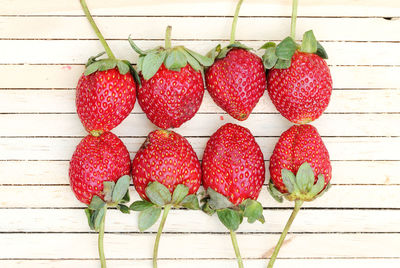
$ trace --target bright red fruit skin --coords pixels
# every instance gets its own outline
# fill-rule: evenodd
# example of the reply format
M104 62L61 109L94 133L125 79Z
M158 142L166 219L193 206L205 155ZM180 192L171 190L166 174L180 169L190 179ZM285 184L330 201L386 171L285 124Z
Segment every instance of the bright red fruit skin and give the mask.
M282 115L293 123L302 124L310 122L318 118L324 111L327 107L329 103L332 90L332 80L330 72L326 62L318 55L296 51L292 58L291 65L288 69L274 69L270 70L267 77L268 84L267 91L273 103L277 109Z
M172 131L161 130L157 130L150 133L142 146L137 153L132 164L132 175L134 185L139 195L144 199L149 200L146 195L145 190L147 186L150 182L156 181L162 184L168 188L172 194L178 184L183 184L189 188L189 194L195 194L200 186L201 178L201 170L200 163L195 152L187 140L180 135Z
M317 177L320 173L324 175L325 182L325 186L328 184L332 176L332 168L329 158L329 154L316 128L311 125L294 125L282 134L274 149L273 153L270 159L269 169L271 178L276 188L282 193L287 193L287 190L282 180L281 173L281 169L288 169L296 175L299 168L304 162L308 162L314 171L315 179L315 184L317 181Z
M207 89L216 104L234 118L241 121L247 119L266 89L266 77L262 61L258 56L244 49L231 49L224 58L216 60L212 66L206 72L206 81Z
M142 85L138 90L138 101L142 109L152 123L163 129L180 127L185 122L191 119L197 112L201 104L204 93L204 83L200 72L196 71L188 64L178 72L167 69L163 63L154 76L148 80L141 78Z
M110 132L107 132L98 137L90 135L86 136L78 145L74 153L70 162L69 174L71 187L77 199L86 204L90 204L93 196L96 195L102 198L105 196L102 193L104 181L112 181L116 182L120 177L130 174L130 158L128 150L123 143L117 136Z
M262 152L250 131L247 129L238 125L228 123L219 128L210 138L206 146L203 158L202 166L203 174L203 183L205 190L209 187L228 198L234 205L238 205L248 198L255 200L257 199L265 179L265 166Z
M83 73L79 80L76 91L76 100L77 112L85 129L89 132L105 132L109 131L121 123L131 112L134 106L136 98L136 85L132 76L129 72L124 75L120 74L117 68L104 71L98 71L85 77Z

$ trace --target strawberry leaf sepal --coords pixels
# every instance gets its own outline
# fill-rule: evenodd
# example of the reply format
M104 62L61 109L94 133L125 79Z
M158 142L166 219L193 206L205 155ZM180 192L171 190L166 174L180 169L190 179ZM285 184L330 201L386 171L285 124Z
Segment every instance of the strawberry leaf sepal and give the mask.
M173 193L171 194L168 188L162 184L158 182L154 181L154 182L149 183L145 190L146 195L149 200L142 200L136 201L131 204L129 208L131 210L140 212L139 217L138 225L141 232L149 228L156 223L161 214L162 208L171 207L181 208L181 207L194 210L199 210L200 208L198 200L197 195L193 194L189 194L189 188L182 184L177 185Z
M221 59L225 57L228 53L231 50L235 48L243 49L249 51L254 49L252 48L251 48L237 41L233 42L235 43L230 44L227 46L222 48L221 44L219 44L207 53L207 57L214 60L217 59Z
M209 187L206 192L206 196L202 200L203 204L202 209L206 214L211 215L217 213L219 219L224 226L228 229L232 231L236 231L239 227L242 222L243 222L243 218L247 218L248 223L253 223L257 220L264 224L265 220L263 213L263 209L262 205L258 201L251 199L246 199L240 204L236 206L232 203L224 196Z
M270 181L269 186L269 191L272 197L279 202L282 202L284 198L290 201L312 201L321 196L330 189L330 183L325 183L324 175L319 173L317 181L314 185L315 178L313 170L308 162L304 162L300 167L297 172L296 176L290 171L286 169L282 169L281 173L283 182L285 186L287 191L286 193L282 193L274 186L272 181Z
M302 52L315 54L319 56L324 59L329 58L325 50L322 46L316 39L314 35L312 29L308 31L303 34L303 40L301 45L299 45L289 36L284 39L277 45L273 42L268 42L259 48L265 50L264 55L262 56L264 67L267 69L288 69L291 65L291 60L297 49Z

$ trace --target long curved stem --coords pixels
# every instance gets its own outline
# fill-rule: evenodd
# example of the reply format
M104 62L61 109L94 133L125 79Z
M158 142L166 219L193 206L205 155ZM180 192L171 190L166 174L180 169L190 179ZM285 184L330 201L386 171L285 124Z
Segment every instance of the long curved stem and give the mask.
M230 230L230 234L232 242L236 256L238 263L238 267L240 268L244 268L243 263L240 252L237 241L236 234L234 231Z
M276 246L268 264L267 268L272 268L280 249L283 243L292 223L300 209L304 201L298 200L295 201L295 206L291 215L285 226L283 231Z
M166 30L165 37L165 49L170 49L171 47L171 36L172 26L168 26Z
M101 268L106 268L106 261L104 251L104 241L103 243L104 238L105 220L106 208L104 214L104 215L101 221L99 229L98 246L99 255L101 264Z
M292 4L292 8L291 25L291 31L290 36L291 36L293 40L295 40L296 22L297 18L297 14L298 0L293 0Z
M236 26L237 26L238 15L242 4L243 0L239 0L239 1L236 7L234 18L232 24L230 40L230 44L233 44L235 41Z
M153 268L157 268L157 260L159 243L162 232L163 229L166 221L167 216L172 205L169 204L164 207L164 211L157 234L154 246L153 253Z
M115 57L113 53L107 43L96 24L93 19L87 6L86 1L87 0L80 0L80 3L85 14L88 20L99 39L103 46L107 54L110 59L115 59Z

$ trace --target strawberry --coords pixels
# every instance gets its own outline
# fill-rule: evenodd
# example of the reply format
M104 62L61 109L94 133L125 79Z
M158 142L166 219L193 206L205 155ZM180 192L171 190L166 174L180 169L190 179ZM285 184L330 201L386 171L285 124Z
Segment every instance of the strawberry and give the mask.
M230 44L226 47L221 49L219 44L209 55L216 58L214 63L206 72L206 83L208 92L216 104L234 118L241 121L246 120L249 116L263 94L266 87L266 78L262 60L255 54L249 51L251 48L235 41L235 32L239 10L243 0L240 0L238 3L232 27Z
M202 66L210 66L214 61L182 46L171 47L171 26L168 26L166 31L165 48L159 47L155 49L144 51L137 47L130 37L129 41L132 47L139 55L138 68L141 79L141 85L138 90L138 101L142 109L152 123L161 128L175 128L179 127L194 116L200 107L204 93L204 85L202 75Z
M160 216L162 207L164 207L164 211L157 234L154 246L153 267L157 267L158 246L164 224L171 207L183 207L191 209L199 209L198 200L196 194L201 182L201 170L199 161L196 154L187 140L180 135L172 131L162 130L157 130L150 133L135 157L132 164L132 172L134 185L138 193L143 200L134 202L130 207L131 210L140 211L139 218L139 230L143 231L152 226Z
M136 98L136 85L135 80L139 79L135 71L129 61L116 59L113 53L95 23L88 9L85 1L81 0L81 4L86 16L106 51L108 59L96 59L105 53L101 53L96 56L89 58L85 71L80 78L76 90L76 100L77 112L80 119L86 130L92 134L98 136L105 132L109 131L121 123L130 113L134 106Z
M239 267L243 266L236 240L235 232L242 221L243 217L247 217L250 224L258 220L264 224L263 210L262 205L256 201L260 193L265 177L265 166L262 152L250 131L247 129L238 125L228 123L221 127L212 135L207 143L204 153L202 165L203 175L203 183L208 195L205 199L205 203L203 206L203 211L211 215L216 212L220 220L230 231L233 244L238 261Z

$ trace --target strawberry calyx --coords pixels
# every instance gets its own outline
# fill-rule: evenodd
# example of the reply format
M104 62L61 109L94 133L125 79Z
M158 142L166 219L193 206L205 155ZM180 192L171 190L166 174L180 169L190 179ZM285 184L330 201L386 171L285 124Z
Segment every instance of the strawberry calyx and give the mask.
M289 36L284 39L277 45L273 42L268 42L259 48L261 49L265 49L265 53L262 57L264 66L267 69L288 69L291 65L291 60L295 52L298 50L306 53L315 54L324 59L329 58L325 50L321 44L317 41L312 30L310 30L304 33L303 38L301 45L297 44L291 36Z
M219 59L225 58L229 52L230 51L233 49L243 49L247 51L253 50L253 48L251 48L243 44L238 41L234 41L236 42L230 44L227 46L222 48L221 44L219 44L211 50L208 52L206 56L214 60Z
M183 46L179 46L171 47L171 33L172 27L168 25L166 32L165 47L160 46L154 49L144 50L140 49L129 36L128 39L131 46L139 55L137 66L137 70L141 73L144 79L148 80L152 78L163 64L167 69L178 72L188 64L196 71L203 71L203 66L211 66L213 63L213 59L202 55Z
M189 209L195 210L199 210L200 208L197 196L196 194L189 194L189 188L182 184L177 185L174 190L172 195L166 186L156 181L149 183L145 190L146 196L151 201L144 200L136 201L131 204L129 208L131 210L140 212L139 217L139 230L143 231L151 227L157 221L161 214L162 209L164 206L164 210L168 209L168 210L172 207L179 208L183 207Z
M295 175L290 171L286 169L281 169L282 180L285 186L287 191L286 193L282 193L276 188L270 179L268 190L271 195L275 200L279 202L283 202L283 197L290 201L312 201L318 197L322 196L326 192L330 189L330 183L326 184L325 183L324 175L319 173L317 182L314 185L315 178L313 170L308 162L304 162L299 168L296 175Z
M244 200L241 204L235 206L235 205L228 200L228 198L209 187L206 192L205 197L200 201L203 203L202 208L203 212L211 216L216 212L219 219L225 227L231 231L236 231L239 227L239 225L243 222L243 218L246 217L249 223L253 223L257 220L264 224L265 220L263 213L263 208L260 202L249 198Z

